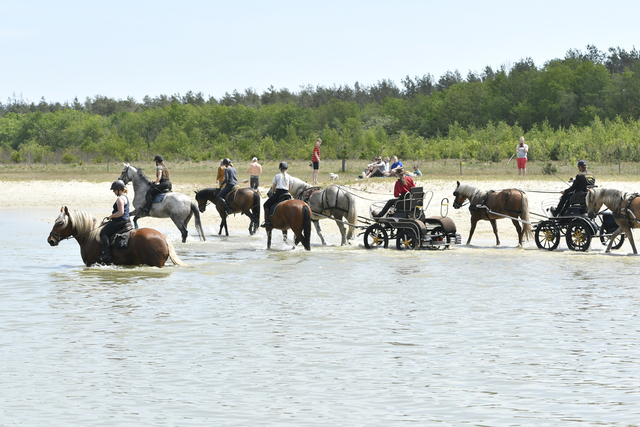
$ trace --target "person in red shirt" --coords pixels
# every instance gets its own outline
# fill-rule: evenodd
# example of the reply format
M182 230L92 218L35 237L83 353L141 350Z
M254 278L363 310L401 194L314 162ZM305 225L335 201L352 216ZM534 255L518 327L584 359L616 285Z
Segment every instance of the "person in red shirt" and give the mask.
M406 175L403 168L396 168L396 174L398 177L394 187L394 198L389 200L385 205L381 211L377 213L372 213L376 217L383 217L392 206L395 206L396 202L402 197L409 193L411 188L415 187L415 184L412 178Z
M316 185L318 184L317 176L318 178L319 165L321 161L320 158L320 146L322 142L323 141L319 138L318 138L314 147L312 155L313 173L312 175L313 179L313 184Z

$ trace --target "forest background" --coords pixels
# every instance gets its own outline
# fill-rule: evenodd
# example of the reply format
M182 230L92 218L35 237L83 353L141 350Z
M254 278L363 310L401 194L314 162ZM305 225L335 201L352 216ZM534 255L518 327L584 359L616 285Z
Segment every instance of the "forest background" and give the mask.
M254 156L268 160L309 159L316 137L322 137L322 159L370 159L376 155L396 155L403 159L473 159L486 162L498 162L512 155L520 135L531 147L529 159L572 162L579 158L601 162L640 161L640 51L609 48L606 53L588 45L586 50L569 50L564 59L553 59L538 68L530 58L494 70L488 66L480 73L470 71L465 78L457 71L446 73L437 80L429 74L402 79L400 88L391 80L382 80L373 85L301 87L298 93L272 87L260 95L251 89L229 93L219 99L192 92L183 95L145 97L141 103L132 98L118 100L99 95L81 102L49 103L43 98L38 104L14 97L0 105L0 163L101 163L107 161L147 161L158 153L170 160L214 160L227 157L237 160L247 160Z

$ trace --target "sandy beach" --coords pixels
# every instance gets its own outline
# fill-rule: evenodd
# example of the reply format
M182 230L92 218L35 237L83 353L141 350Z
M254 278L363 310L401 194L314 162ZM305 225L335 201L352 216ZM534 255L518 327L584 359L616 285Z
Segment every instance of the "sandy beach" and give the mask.
M115 197L109 190L110 182L97 183L81 181L5 181L2 184L4 199L2 209L22 210L26 209L51 210L50 220L53 221L63 205L73 209L85 210L99 217L109 215ZM515 180L460 181L484 190L499 190L507 188L518 188L528 193L531 213L544 214L542 204L554 203L560 196L560 191L567 186L561 182L553 182L523 179ZM442 206L443 212L453 219L465 243L470 229L469 213L467 207L457 210L452 208L453 197L452 193L457 185L454 180L422 179L415 184L434 193L427 211L428 216L440 215L442 199L448 198L450 203L446 214L447 206ZM392 196L395 179L372 179L359 181L346 187L356 195L358 215L368 217L371 203L385 201ZM202 221L206 234L217 233L221 221L217 212L210 207L201 216ZM510 221L498 221L498 228L503 245L511 246L517 244L517 235ZM228 220L230 234L248 233L248 218L243 215L233 215ZM339 244L339 230L333 221L325 220L320 223L331 245ZM633 182L599 181L598 186L605 188L614 188L627 192L638 191ZM484 221L479 223L473 239L493 239L493 234L489 222ZM140 221L140 226L165 228L174 226L169 219L146 218ZM173 190L190 196L203 187L193 184L181 185L175 182ZM195 236L193 219L189 225L190 235ZM261 194L266 197L267 187L260 187ZM538 221L541 217L532 215L532 221ZM134 195L130 184L128 188L130 196ZM355 243L361 243L361 236Z

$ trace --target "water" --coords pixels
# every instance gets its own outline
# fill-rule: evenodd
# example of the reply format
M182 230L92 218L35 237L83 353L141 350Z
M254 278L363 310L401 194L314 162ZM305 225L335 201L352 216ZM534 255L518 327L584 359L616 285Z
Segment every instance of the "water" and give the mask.
M638 425L640 418L639 286L636 279L638 258L629 255L626 242L620 254L604 255L600 249L587 253L538 251L532 244L523 250L491 247L491 241L474 240L480 246L436 252L369 251L359 247L320 247L316 236L311 252L286 250L276 238L275 249L267 252L264 231L251 238L244 229L228 238L210 237L206 243L193 240L180 244L177 228L161 229L173 239L180 257L194 268L89 268L82 266L78 245L71 239L52 249L46 242L56 212L0 210L2 252L0 298L0 425L160 425L391 425L412 422L422 425L499 425L522 426L563 425Z

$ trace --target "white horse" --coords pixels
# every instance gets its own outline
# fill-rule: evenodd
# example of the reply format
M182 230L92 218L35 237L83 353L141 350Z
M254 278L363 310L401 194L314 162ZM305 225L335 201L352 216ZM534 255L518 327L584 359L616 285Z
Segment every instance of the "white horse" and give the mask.
M145 197L150 186L150 181L141 170L129 164L124 163L124 168L119 178L126 184L129 182L133 182L134 194L133 206L136 210L131 213L135 227L138 228L137 219L140 217L150 216L160 218L170 218L181 232L183 244L188 236L187 226L192 216L195 216L196 228L202 240L206 240L201 223L197 204L184 194L175 192L171 192L165 193L164 198L160 203L153 203L148 215L140 209L145 206Z
M323 219L334 219L341 233L342 238L341 245L345 245L349 241L353 239L354 231L354 227L349 225L348 233L343 221L344 217L349 224L355 224L357 217L356 202L354 196L340 186L336 185L331 185L324 189L315 191L311 191L308 195L305 190L311 189L314 187L295 177L291 177L291 194L296 198L304 201L309 204L312 212L311 220L315 227L317 233L321 240L323 245L327 245L326 244L319 221Z
M637 227L640 223L640 197L636 194L623 194L620 190L596 188L597 189L589 189L585 200L587 205L589 218L594 219L600 210L603 204L607 206L612 213L616 223L619 227L612 235L607 246L606 253L610 252L614 240L624 231L631 244L634 254L638 254L636 248L632 233L632 228Z

